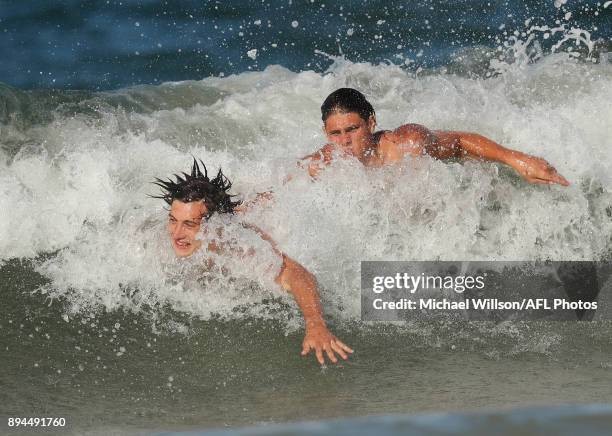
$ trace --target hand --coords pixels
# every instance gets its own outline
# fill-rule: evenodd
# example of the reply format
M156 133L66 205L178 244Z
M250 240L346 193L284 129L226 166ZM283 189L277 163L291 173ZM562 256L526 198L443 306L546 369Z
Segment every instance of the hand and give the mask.
M519 156L515 156L513 160L512 167L530 183L541 184L550 184L557 183L564 186L568 186L569 182L562 176L544 159L521 153Z
M345 360L348 358L347 353L353 353L353 350L338 339L323 325L321 326L307 328L305 337L302 345L303 347L301 354L303 356L307 355L312 350L314 350L319 364L323 365L325 362L323 351L326 353L330 361L334 363L338 363L338 360L334 353L336 353Z

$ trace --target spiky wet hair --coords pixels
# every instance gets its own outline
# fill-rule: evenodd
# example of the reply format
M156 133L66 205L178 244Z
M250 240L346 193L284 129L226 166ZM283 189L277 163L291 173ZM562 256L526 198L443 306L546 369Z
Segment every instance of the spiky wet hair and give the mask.
M205 164L200 160L204 173L200 168L198 161L194 158L191 174L183 172L182 175L175 174L176 182L169 178L167 181L156 178L153 183L161 187L164 192L158 196L152 197L162 199L169 205L175 200L187 203L197 201L203 201L208 211L207 218L211 216L214 212L223 213L234 213L235 209L242 202L238 201L232 201L232 196L228 192L233 184L225 177L220 168L217 174L213 179L209 179Z

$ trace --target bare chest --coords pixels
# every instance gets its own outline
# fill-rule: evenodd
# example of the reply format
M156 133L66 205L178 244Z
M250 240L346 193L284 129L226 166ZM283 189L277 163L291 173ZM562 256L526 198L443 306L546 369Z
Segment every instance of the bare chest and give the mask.
M364 163L366 166L379 167L396 163L402 160L404 156L403 150L399 147L396 139L391 132L384 132L379 137L376 145L365 158Z

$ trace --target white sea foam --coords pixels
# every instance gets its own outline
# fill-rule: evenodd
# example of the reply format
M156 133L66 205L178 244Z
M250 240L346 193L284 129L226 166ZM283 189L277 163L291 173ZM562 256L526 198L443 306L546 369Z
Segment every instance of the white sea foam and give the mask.
M580 63L563 53L545 57L535 64L507 66L501 75L484 80L438 74L419 76L392 65L357 64L340 59L323 75L308 71L298 73L276 66L261 72L161 85L171 108L128 111L111 107L66 116L58 109L53 122L18 130L23 144L16 155L6 146L0 157L0 259L53 253L38 269L51 280L45 291L54 296L67 295L75 308L98 304L111 308L166 304L205 318L215 312L236 317L235 308L281 294L273 283L273 255L269 252L255 262L269 266L262 269L236 262L231 278L199 271L196 259L179 262L169 253L163 224L166 214L161 201L146 196L158 192L151 180L189 169L192 155L202 159L215 171L220 165L234 184L233 191L247 198L272 187L275 200L243 217L270 233L284 251L317 275L327 311L349 319L359 315L359 261L366 260L495 259L601 259L611 252L612 163L609 155L612 112L612 65ZM381 129L391 129L405 122L421 123L431 128L479 132L507 146L546 158L573 184L568 188L529 185L508 169L482 162L447 163L425 158L407 159L401 166L367 170L354 161L339 160L314 183L296 169L295 160L324 144L318 106L329 92L344 85L359 88L372 100ZM138 95L160 94L160 87L140 87ZM202 91L216 96L204 102L188 95ZM242 234L241 247L252 246L255 242ZM290 183L282 184L287 174L296 174Z

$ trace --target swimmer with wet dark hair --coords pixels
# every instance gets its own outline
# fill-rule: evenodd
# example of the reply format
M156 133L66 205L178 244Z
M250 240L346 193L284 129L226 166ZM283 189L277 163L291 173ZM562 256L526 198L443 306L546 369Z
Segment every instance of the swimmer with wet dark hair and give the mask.
M314 177L333 160L334 150L342 155L355 157L366 166L379 167L399 162L407 155L414 156L428 155L436 159L467 158L500 162L513 168L530 183L570 185L568 181L563 177L546 160L517 151L508 149L485 137L478 134L453 131L432 131L421 125L415 124L405 124L392 131L376 131L376 117L374 109L361 92L351 88L341 88L329 94L321 107L323 130L329 142L318 151L303 158L300 163Z
M201 167L195 159L190 174L175 175L175 180L170 179L166 180L156 179L155 183L163 189L162 195L152 197L162 199L170 206L168 218L168 229L173 249L178 257L188 257L201 248L204 242L207 250L214 252L232 251L216 240L203 241L197 238L201 228L215 212L221 214L227 213L233 214L241 202L233 200L229 190L233 186L220 170L213 179L209 178L204 163ZM273 240L265 233L253 225L243 224L244 227L253 231L270 244L273 250L282 260L280 272L274 281L279 284L294 297L304 317L306 331L302 346L302 355L307 355L311 350L321 365L325 362L324 353L333 364L338 361L337 355L346 360L353 350L337 338L328 330L324 319L315 277L302 266L279 250Z

